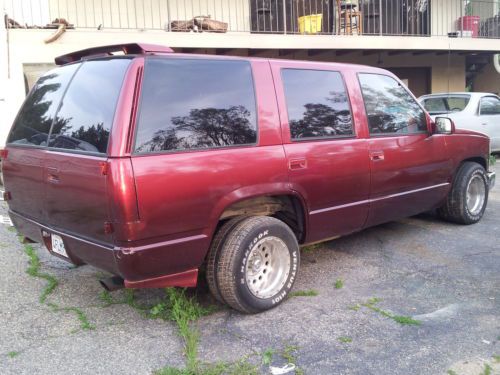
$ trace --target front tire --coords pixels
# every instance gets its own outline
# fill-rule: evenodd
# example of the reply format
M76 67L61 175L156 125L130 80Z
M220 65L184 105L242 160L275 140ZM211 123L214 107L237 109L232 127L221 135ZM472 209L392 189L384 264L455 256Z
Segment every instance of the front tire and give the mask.
M476 223L481 220L487 205L489 188L488 179L485 169L480 165L474 162L466 162L461 165L458 171L451 190L444 205L438 209L439 216L444 219L453 222L466 225Z
M247 218L238 223L225 238L218 255L216 276L219 291L223 300L233 308L245 313L255 313L265 311L278 305L285 299L292 288L297 276L300 259L299 249L296 237L290 228L284 222L272 217L257 217Z

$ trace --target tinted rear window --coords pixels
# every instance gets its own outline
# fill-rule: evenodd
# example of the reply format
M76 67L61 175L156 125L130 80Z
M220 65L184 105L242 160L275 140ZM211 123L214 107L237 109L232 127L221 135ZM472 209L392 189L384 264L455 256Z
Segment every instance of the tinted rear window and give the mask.
M8 143L46 146L49 131L63 94L72 76L81 64L73 64L51 70L40 78L24 103L14 123L8 138Z
M97 153L106 153L109 135L113 120L117 102L126 70L130 62L128 58L115 59L86 61L77 72L68 88L54 122L50 137L49 147Z
M252 144L257 142L256 107L251 66L247 61L168 59L149 58L146 62L135 147L135 151L141 153L178 150L212 148Z

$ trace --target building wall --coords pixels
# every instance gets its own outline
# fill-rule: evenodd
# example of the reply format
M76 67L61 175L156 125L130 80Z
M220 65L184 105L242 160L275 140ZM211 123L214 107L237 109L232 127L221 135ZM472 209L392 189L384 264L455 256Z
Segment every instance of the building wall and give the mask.
M500 74L495 69L492 62L486 66L475 78L473 84L473 90L480 92L488 92L495 93L500 95Z
M204 33L200 34L182 33L167 33L163 31L83 30L71 30L66 32L55 42L45 45L44 40L55 30L32 30L0 29L0 54L9 57L0 59L0 142L1 146L16 114L25 97L24 73L30 82L35 78L37 67L29 64L38 64L53 63L54 57L72 51L99 45L133 42L143 42L169 45L175 48L183 47L198 48L199 53L216 53L217 49L222 49L231 54L247 54L247 48L253 48L255 52L260 48L266 51L262 56L358 63L390 68L409 68L414 67L431 68L430 88L432 92L461 91L465 90L465 57L456 53L448 60L448 54L427 53L415 55L411 52L378 53L366 54L370 48L382 48L389 45L395 49L411 48L415 51L428 47L430 42L428 38L349 36L333 38L329 36L247 34L243 33L219 34ZM456 39L458 50L470 50L474 48L488 48L489 44L499 42L486 40L467 46L467 41ZM279 57L277 48L302 48L297 52ZM338 49L354 47L366 53L343 51L340 56L334 52ZM432 45L438 46L441 38L433 39ZM9 40L9 49L6 44L7 36ZM314 54L309 54L307 50L313 50Z

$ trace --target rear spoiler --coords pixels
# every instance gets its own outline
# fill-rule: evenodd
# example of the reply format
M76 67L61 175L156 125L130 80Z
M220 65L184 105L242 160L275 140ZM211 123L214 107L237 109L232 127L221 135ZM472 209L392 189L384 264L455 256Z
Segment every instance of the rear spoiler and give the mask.
M168 47L159 45L138 43L130 43L128 44L123 44L113 45L94 47L69 53L55 58L56 65L62 65L83 59L96 56L109 56L114 54L112 53L121 53L126 55L133 54L144 54L167 53L173 53L174 51Z

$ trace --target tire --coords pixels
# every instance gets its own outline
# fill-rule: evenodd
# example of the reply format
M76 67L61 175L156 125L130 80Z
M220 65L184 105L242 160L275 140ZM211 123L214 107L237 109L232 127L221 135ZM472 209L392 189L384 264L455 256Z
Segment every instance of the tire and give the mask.
M248 216L240 216L231 219L226 222L219 228L214 237L207 257L206 274L206 278L209 289L211 293L218 302L225 303L225 302L220 293L216 275L217 271L216 267L219 259L220 249L224 242L228 234L232 231L234 227Z
M448 221L467 225L476 223L481 220L487 205L489 189L487 174L485 170L480 164L473 162L465 162L460 167L455 177L452 188L447 197L445 204L436 210L440 217ZM468 191L472 198L467 202Z
M216 278L218 287L223 300L231 307L244 313L258 313L276 307L285 299L292 288L297 276L300 260L300 255L297 240L291 229L284 223L276 218L263 216L255 216L246 218L234 226L223 242L217 262Z

